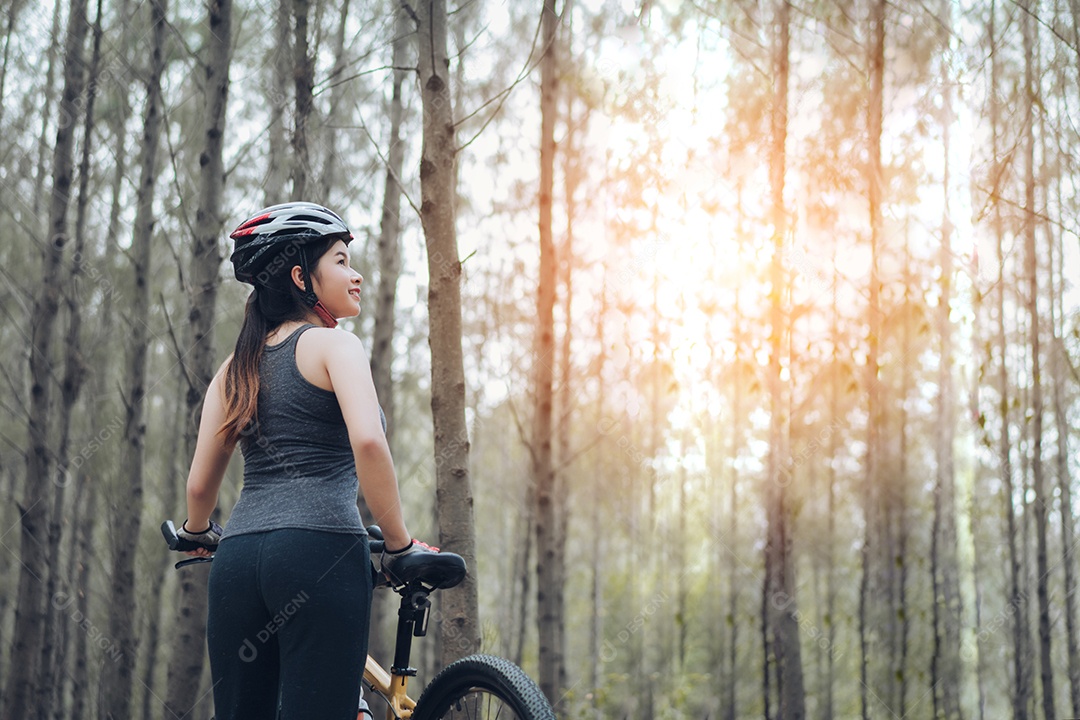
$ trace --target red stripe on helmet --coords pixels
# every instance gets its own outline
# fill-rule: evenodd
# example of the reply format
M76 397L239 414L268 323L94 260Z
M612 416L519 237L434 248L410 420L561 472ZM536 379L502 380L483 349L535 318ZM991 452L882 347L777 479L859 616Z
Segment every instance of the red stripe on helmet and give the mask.
M266 213L250 219L238 227L237 231L244 229L251 228L251 227L262 223L261 222L270 218L270 213Z

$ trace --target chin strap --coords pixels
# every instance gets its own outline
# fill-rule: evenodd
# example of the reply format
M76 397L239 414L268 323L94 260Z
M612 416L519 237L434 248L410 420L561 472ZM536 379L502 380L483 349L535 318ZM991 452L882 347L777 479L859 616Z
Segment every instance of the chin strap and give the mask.
M310 279L312 275L308 256L306 250L302 249L300 253L300 263L304 281L305 287L303 294L310 307L311 307L325 327L334 328L338 325L337 319L332 315L318 298L311 286Z
M336 327L338 323L337 319L332 316L322 303L321 301L317 301L313 308L315 312L326 327L331 328Z

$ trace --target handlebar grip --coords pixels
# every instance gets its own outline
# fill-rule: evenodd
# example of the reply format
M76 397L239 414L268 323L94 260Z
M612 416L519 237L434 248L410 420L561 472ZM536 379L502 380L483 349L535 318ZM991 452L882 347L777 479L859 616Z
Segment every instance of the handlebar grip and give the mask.
M161 532L168 546L171 551L184 552L203 549L214 552L217 548L181 538L177 534L174 524L170 519L161 524Z
M377 525L371 525L366 528L368 539L369 550L372 555L382 553L384 549L384 538L381 528Z

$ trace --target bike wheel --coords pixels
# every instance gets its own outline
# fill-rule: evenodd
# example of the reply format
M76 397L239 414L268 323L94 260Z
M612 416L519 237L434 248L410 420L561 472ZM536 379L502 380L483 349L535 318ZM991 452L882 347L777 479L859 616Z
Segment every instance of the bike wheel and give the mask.
M441 671L425 689L416 706L413 716L414 720L479 720L499 718L499 720L556 720L553 711L540 689L520 668L505 659L486 655L472 655L450 664Z

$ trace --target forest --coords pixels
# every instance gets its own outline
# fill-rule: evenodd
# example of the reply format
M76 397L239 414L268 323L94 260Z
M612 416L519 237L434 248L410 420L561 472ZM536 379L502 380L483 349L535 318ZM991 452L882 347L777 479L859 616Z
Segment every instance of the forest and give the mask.
M261 207L289 200L315 201L339 212L353 231L352 264L365 277L362 315L340 325L366 345L411 531L469 561L468 582L438 596L430 636L415 649L421 684L450 660L478 650L510 658L536 679L561 718L1065 719L1080 716L1080 642L1075 485L1080 455L1080 2L1073 0L278 0L5 0L0 9L0 720L213 717L205 644L207 565L176 569L157 527L184 518L184 490L205 389L236 341L249 289L232 279L230 231ZM390 598L376 598L371 653L389 663L395 611ZM229 466L216 519L225 525L243 483L240 455Z

